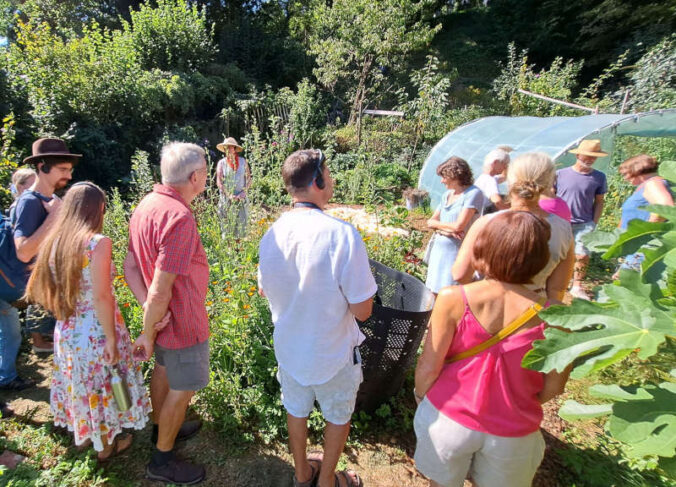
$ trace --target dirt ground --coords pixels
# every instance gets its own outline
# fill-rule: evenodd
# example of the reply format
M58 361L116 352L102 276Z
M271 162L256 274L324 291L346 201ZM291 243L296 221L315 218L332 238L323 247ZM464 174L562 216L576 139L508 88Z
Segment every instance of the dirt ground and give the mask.
M291 487L293 473L291 456L283 444L268 447L254 446L240 454L233 454L231 449L224 448L223 442L228 440L207 424L198 436L179 447L179 454L207 465L207 480L201 485L240 487L250 486L273 487ZM348 467L358 471L367 487L425 487L429 484L416 470L412 459L415 443L415 435L411 432L398 440L365 444L357 449L351 448L346 449ZM51 370L51 356L37 355L31 352L21 354L19 361L19 373L36 381L38 386L18 393L9 394L3 391L2 398L9 403L21 421L39 425L52 421L49 409L49 389ZM560 438L565 424L556 413L558 405L553 401L545 407L543 430L547 444L547 451L534 482L534 487L547 487L559 485L556 480L558 471L563 467L555 450L566 447ZM148 487L159 485L144 479L144 468L150 454L150 427L135 434L135 443L129 451L113 461L106 468L113 469L137 486Z

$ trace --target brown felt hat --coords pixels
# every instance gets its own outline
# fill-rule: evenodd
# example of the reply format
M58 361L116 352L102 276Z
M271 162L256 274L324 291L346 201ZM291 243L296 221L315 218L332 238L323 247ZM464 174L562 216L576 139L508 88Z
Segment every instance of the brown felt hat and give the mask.
M226 146L234 146L236 150L236 152L241 152L243 149L238 143L235 138L231 137L227 137L229 138L225 138L223 142L218 144L216 146L218 150L225 153L227 150Z
M52 160L59 159L68 159L73 163L77 162L78 159L83 155L70 153L65 143L62 139L54 138L41 138L32 143L32 155L23 160L23 164L36 164L44 159L48 159Z
M567 151L574 154L578 154L585 155L593 157L604 157L608 155L607 153L601 151L601 144L600 140L596 139L592 139L588 140L583 140L576 149L572 149Z

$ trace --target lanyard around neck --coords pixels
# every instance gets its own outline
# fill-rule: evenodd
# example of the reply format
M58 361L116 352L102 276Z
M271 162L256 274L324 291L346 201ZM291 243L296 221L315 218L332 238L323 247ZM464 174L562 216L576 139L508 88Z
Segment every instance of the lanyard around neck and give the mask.
M320 207L314 203L305 201L299 201L293 203L293 208L303 208L318 209L316 210L322 211Z

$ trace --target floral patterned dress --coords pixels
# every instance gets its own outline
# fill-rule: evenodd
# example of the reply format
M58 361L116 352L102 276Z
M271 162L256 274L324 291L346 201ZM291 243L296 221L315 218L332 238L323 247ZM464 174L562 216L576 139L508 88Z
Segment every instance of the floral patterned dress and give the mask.
M90 241L85 252L80 292L74 314L65 321L57 321L54 336L54 368L52 377L50 402L55 425L66 427L74 433L76 445L81 445L89 438L97 452L105 449L101 439L105 437L108 444L125 428L142 429L147 422L150 406L140 367L133 359L130 337L116 303L115 308L116 339L119 356L118 370L121 377L128 385L131 401L131 408L124 412L119 411L113 396L111 386L111 367L105 364L103 357L105 338L103 328L96 316L92 291L92 280L90 264L92 254L102 235L95 235Z

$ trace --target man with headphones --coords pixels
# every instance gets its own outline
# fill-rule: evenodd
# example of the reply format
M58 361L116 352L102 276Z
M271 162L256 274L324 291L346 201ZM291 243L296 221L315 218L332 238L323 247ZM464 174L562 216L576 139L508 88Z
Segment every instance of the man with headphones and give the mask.
M287 413L290 448L294 459L295 472L294 485L299 487L356 486L363 485L358 475L350 471L334 472L348 435L358 389L362 379L361 361L358 346L364 339L354 318L364 321L371 315L373 299L377 287L370 269L365 245L359 233L352 225L324 214L322 210L333 195L333 182L322 152L318 150L301 150L290 155L283 164L282 175L286 188L293 200L293 209L285 213L272 225L260 242L259 277L259 292L268 298L274 325L274 349L279 366L278 379L281 385L282 401ZM307 455L307 420L316 399L326 420L324 453Z
M60 201L54 194L57 190L64 188L72 178L73 166L82 155L70 153L64 141L57 138L42 138L35 141L32 146L32 155L24 159L24 163L34 165L38 176L30 189L25 190L17 201L13 224L13 233L17 258L24 263L31 263L35 258L44 239L57 217ZM53 348L51 341L46 340L43 335L53 333L54 319L43 310L31 305L27 310L26 325L32 336L33 342L33 350L37 353L51 353Z

